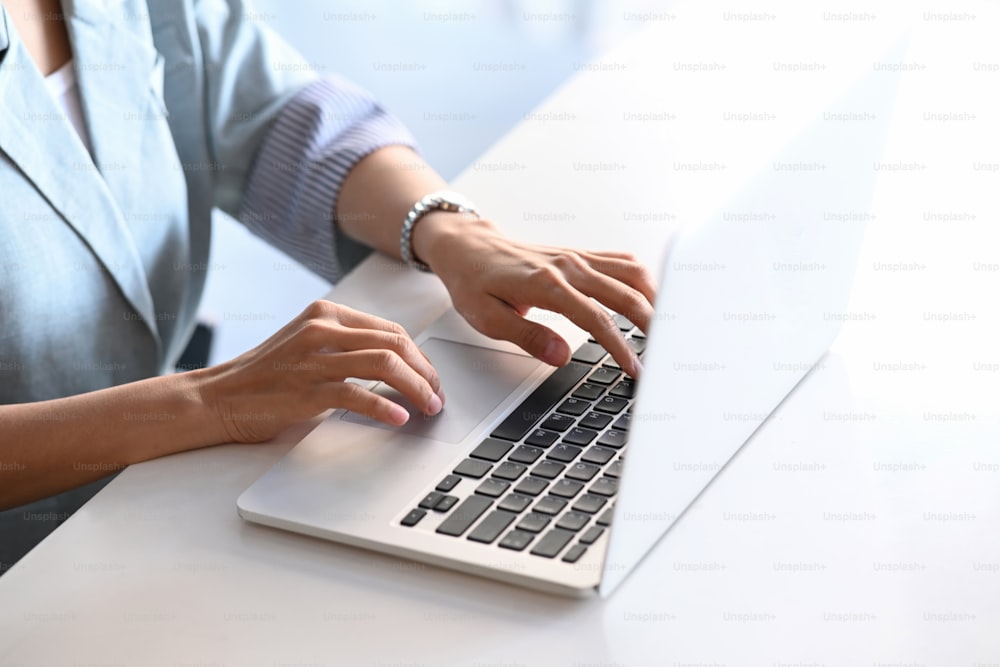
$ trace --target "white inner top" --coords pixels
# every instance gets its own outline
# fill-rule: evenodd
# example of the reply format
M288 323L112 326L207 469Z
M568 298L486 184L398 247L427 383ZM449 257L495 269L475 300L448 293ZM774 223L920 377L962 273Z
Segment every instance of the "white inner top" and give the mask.
M92 153L89 137L83 119L82 108L72 59L56 71L45 77L45 83L52 97L61 108L66 116L70 121L87 150Z

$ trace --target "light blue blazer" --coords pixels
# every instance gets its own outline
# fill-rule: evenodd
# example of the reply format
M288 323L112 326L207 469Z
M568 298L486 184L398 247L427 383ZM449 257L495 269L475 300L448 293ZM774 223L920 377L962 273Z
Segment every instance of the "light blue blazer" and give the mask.
M40 400L93 390L166 372L176 360L190 336L208 262L211 210L215 206L237 215L248 173L269 124L291 95L314 78L296 53L247 19L239 1L68 0L64 5L86 125L95 155L93 160L48 92L5 11L0 16L0 48L6 43L0 74L0 403Z
M170 371L188 341L208 268L211 212L215 206L239 218L256 232L334 280L369 251L337 234L332 216L340 181L359 158L384 144L412 144L412 137L365 93L340 80L318 80L302 58L274 34L251 20L241 0L62 0L93 159L50 94L5 11L0 6L0 404L44 400L95 390ZM48 525L46 513L60 520L89 494L84 490L19 513L20 528L12 528L11 513L0 513L0 563L4 538Z

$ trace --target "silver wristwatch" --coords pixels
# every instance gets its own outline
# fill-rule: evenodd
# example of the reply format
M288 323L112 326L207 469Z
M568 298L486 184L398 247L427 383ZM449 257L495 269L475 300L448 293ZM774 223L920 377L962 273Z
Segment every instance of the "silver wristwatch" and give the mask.
M413 205L406 217L403 224L400 237L400 255L403 261L410 267L426 272L430 272L430 266L416 259L413 252L412 241L413 229L423 216L432 211L439 210L472 214L480 218L477 208L470 202L462 196L452 191L442 190L427 195Z

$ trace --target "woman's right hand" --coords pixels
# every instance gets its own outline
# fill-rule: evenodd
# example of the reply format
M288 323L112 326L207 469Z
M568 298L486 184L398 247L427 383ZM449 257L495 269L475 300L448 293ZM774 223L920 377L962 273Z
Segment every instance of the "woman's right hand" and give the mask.
M220 428L219 435L231 442L253 443L269 440L287 427L333 408L343 408L394 426L403 425L410 416L405 408L354 383L346 382L348 378L381 381L398 391L427 415L439 413L444 403L439 377L428 359L399 324L320 299L309 305L301 314L259 346L228 362L199 371L202 399L212 411Z

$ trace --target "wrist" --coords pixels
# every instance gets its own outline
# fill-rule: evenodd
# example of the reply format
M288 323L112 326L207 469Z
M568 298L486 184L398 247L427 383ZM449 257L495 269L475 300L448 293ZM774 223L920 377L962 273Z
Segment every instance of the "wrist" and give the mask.
M109 457L129 465L164 456L229 441L219 431L218 421L214 419L203 392L204 378L210 369L199 370L155 377L103 390L111 418L105 423L113 423L116 417L123 421L123 426L115 429L123 437L118 445L119 449ZM81 395L80 399L86 401L92 400L96 394Z
M230 362L226 364L180 373L170 377L176 382L175 388L177 397L184 405L189 421L197 430L199 442L197 446L207 446L231 442L232 440L222 418L222 412L220 408L220 398L219 381L221 376L225 375L225 368Z
M461 240L478 231L495 231L495 226L491 222L470 213L436 210L426 214L414 228L411 241L415 257L429 266L434 273L439 273L438 268L446 262L449 255L453 255Z

